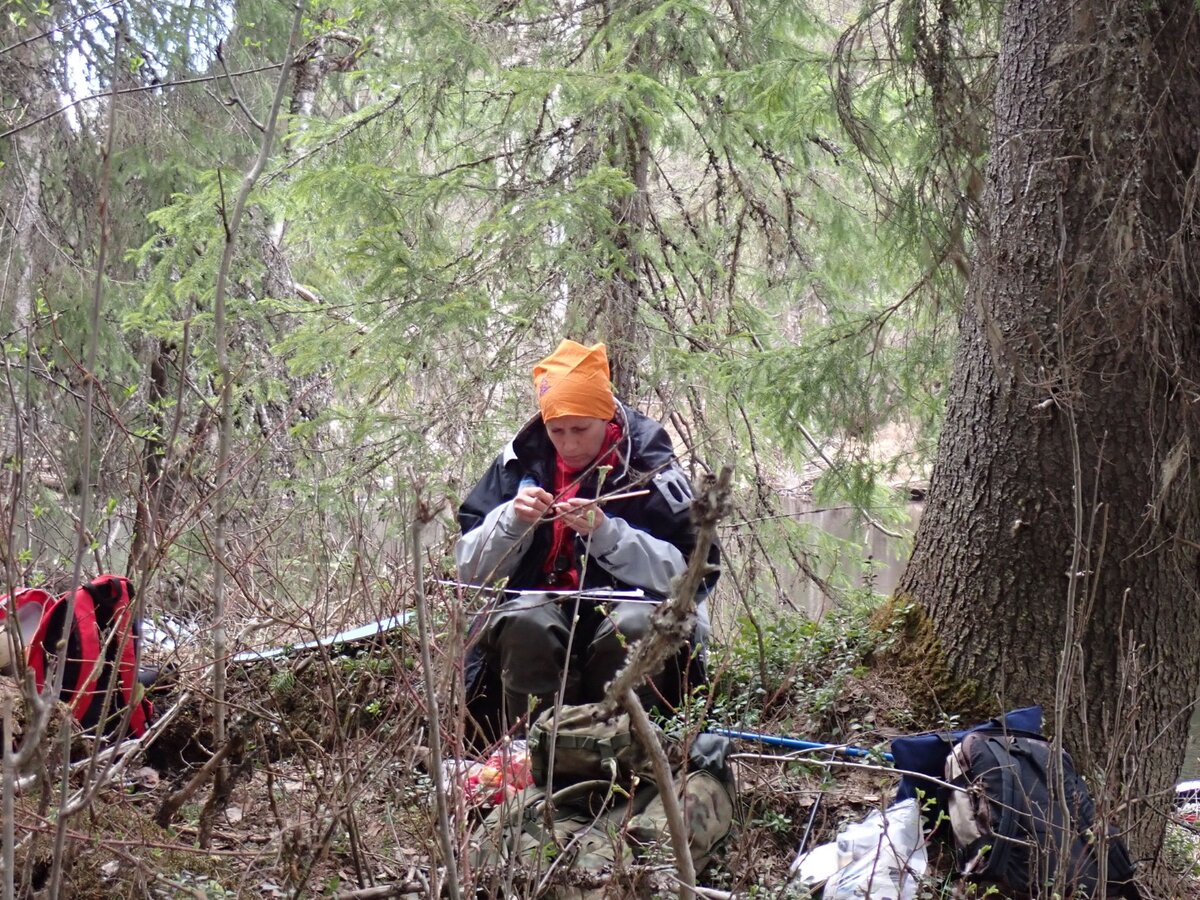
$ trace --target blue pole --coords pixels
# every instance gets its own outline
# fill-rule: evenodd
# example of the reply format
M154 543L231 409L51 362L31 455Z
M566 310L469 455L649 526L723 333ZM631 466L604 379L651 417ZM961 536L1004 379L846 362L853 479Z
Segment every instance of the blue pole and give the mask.
M773 735L716 728L709 728L710 733L771 745L801 750L824 750L859 758L871 756L873 751L851 746L815 742ZM881 758L889 762L894 761L891 753L880 753Z

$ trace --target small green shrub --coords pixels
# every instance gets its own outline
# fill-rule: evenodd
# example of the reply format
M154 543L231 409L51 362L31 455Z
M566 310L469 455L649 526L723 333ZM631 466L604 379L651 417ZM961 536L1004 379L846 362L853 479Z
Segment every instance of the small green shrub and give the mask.
M1168 871L1181 877L1192 879L1200 878L1200 834L1182 824L1174 822L1168 822L1164 835L1163 852L1163 860Z
M269 680L269 689L272 695L279 699L290 695L296 685L296 677L294 672L289 668L274 673Z
M879 605L879 596L867 593L817 621L782 615L758 625L748 617L740 618L736 634L713 653L712 670L721 674L714 688L713 719L745 726L758 725L782 710L800 711L813 722L827 721L850 678L865 675L869 658L896 638L898 617L881 628L872 618Z

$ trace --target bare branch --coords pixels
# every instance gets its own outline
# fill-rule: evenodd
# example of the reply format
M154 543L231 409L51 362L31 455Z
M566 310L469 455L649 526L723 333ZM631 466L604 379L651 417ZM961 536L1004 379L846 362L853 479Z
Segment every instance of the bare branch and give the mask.
M669 658L691 638L695 612L695 597L710 569L708 562L709 551L716 538L716 524L726 514L732 479L732 467L724 466L716 477L707 475L693 502L692 513L697 525L697 540L687 568L676 584L674 596L660 605L654 612L651 632L635 644L625 665L606 689L604 707L610 715L620 706L626 693L635 690L645 679L658 673Z
M635 692L636 687L662 669L667 659L676 654L691 636L695 619L695 597L710 569L708 562L709 551L715 540L717 523L726 514L732 478L732 467L724 466L717 477L707 476L693 502L692 515L697 527L697 540L686 570L676 584L674 596L656 609L650 633L635 645L625 666L608 686L603 704L612 714L619 703L629 713L632 726L650 758L668 823L679 881L679 897L683 900L693 895L696 878L694 863L691 856L687 830L675 783L663 748L654 738L651 723Z
M159 90L170 87L210 82L218 80L223 77L230 78L254 74L280 68L287 63L276 63L230 73L195 77L135 87L118 89L93 93L86 96L77 98L53 111L37 117L0 133L0 141L58 116L81 104L97 99Z
M421 530L428 521L422 521L423 516L419 513L411 526L411 536L416 595L417 621L425 691L425 697L430 733L430 762L437 812L438 837L442 846L446 870L447 890L452 900L459 900L460 894L454 843L450 827L447 790L441 753L441 731L429 631L428 614L421 555ZM424 505L418 503L419 509Z
M232 388L233 374L229 359L228 335L226 329L226 292L238 231L249 195L266 164L273 145L276 125L287 87L289 73L300 31L303 8L297 3L286 50L258 157L243 179L235 200L233 211L226 224L226 241L216 280L214 296L214 340L216 344L221 387L219 441L216 468L218 484L215 499L216 532L214 541L217 555L213 584L213 691L214 737L219 747L225 740L225 693L228 650L225 629L225 571L227 553L225 529L227 494L222 478L229 470L232 423ZM219 769L214 794L218 793L225 773Z

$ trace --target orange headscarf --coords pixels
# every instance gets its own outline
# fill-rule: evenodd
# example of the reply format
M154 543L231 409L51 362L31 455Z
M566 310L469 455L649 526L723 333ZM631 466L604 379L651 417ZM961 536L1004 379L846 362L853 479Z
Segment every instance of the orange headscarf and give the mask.
M611 387L609 366L605 346L602 342L589 347L568 339L561 342L554 352L536 365L533 371L533 382L544 422L565 416L582 416L610 420L615 413L615 402Z

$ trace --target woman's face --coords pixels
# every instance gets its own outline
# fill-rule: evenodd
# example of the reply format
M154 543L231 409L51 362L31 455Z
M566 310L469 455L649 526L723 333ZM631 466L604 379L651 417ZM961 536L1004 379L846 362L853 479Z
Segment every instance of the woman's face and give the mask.
M568 415L555 418L545 424L548 435L558 454L570 470L577 471L584 469L594 460L599 453L604 441L607 423L604 419L589 417Z

